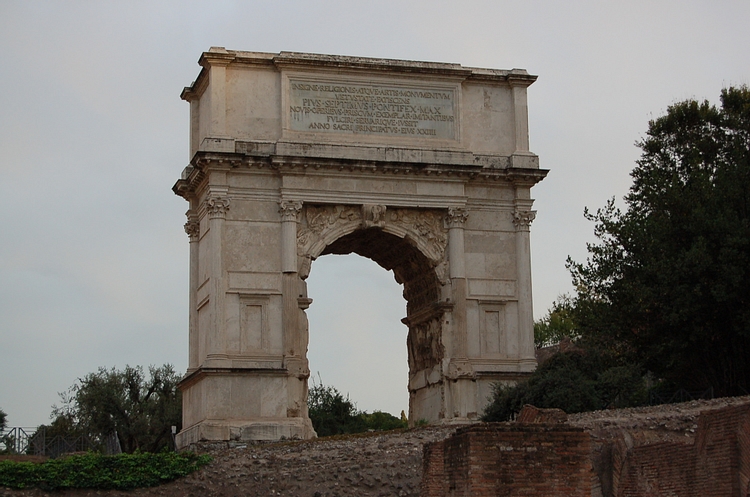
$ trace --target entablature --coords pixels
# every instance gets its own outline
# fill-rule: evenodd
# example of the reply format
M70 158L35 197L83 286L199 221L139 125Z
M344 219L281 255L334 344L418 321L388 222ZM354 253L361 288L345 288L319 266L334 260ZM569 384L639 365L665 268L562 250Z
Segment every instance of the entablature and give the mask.
M175 194L188 199L193 196L201 184L206 181L208 171L212 169L259 171L272 171L278 174L313 174L319 171L324 173L339 172L349 175L355 174L378 175L429 178L436 181L450 180L488 182L504 182L517 187L530 187L542 180L547 175L548 170L534 168L496 167L485 167L474 164L445 164L342 159L311 157L266 155L253 155L242 153L229 153L199 152L194 157L172 189ZM512 163L512 157L505 157L505 163ZM499 163L503 157L496 157Z

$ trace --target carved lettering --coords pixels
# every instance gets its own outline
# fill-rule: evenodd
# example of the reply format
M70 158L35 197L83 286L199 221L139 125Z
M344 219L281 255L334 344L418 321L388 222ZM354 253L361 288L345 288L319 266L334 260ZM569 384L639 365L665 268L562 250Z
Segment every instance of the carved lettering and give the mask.
M316 83L299 80L291 80L289 98L290 125L293 131L335 132L335 133L425 137L429 138L456 139L455 92L452 88L427 88L417 89L397 86L357 83Z

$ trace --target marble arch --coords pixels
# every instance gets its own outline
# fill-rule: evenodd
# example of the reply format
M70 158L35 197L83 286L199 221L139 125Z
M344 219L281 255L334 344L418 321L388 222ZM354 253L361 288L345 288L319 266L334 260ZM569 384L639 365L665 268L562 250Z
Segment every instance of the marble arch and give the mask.
M466 68L460 65L294 53L275 54L234 51L213 47L199 59L202 69L196 81L181 94L190 104L190 162L172 189L190 203L185 228L190 240L189 366L180 386L183 393L183 428L176 439L180 447L202 440L260 440L315 436L306 409L308 328L305 311L311 304L305 282L313 261L321 255L356 252L393 271L407 301L410 419L437 423L469 421L480 415L495 381L514 382L534 369L529 228L535 216L529 189L546 175L528 146L526 88L537 79L525 71Z

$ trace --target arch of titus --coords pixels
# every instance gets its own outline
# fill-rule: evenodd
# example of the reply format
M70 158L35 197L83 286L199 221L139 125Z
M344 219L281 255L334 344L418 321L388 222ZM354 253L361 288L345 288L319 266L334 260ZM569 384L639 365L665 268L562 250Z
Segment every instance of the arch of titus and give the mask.
M527 87L537 79L523 70L472 69L461 65L282 52L278 54L232 51L214 47L200 56L201 73L181 97L190 103L190 163L172 189L190 203L185 226L190 242L189 368L179 387L183 393L183 429L178 436L179 447L201 440L252 440L315 436L306 409L308 324L305 311L311 304L305 281L316 258L323 255L357 253L394 272L407 302L409 419L448 422L477 418L486 403L493 383L515 381L536 368L533 340L529 227L535 216L529 189L546 175L528 145Z

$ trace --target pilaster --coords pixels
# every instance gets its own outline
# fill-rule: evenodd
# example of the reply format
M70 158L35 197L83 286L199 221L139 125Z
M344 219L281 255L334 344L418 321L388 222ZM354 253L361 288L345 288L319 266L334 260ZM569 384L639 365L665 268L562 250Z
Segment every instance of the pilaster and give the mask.
M529 154L529 138L528 117L527 88L530 83L526 78L520 79L509 77L508 82L511 88L512 104L515 125L514 129L515 149L514 154L524 155Z

